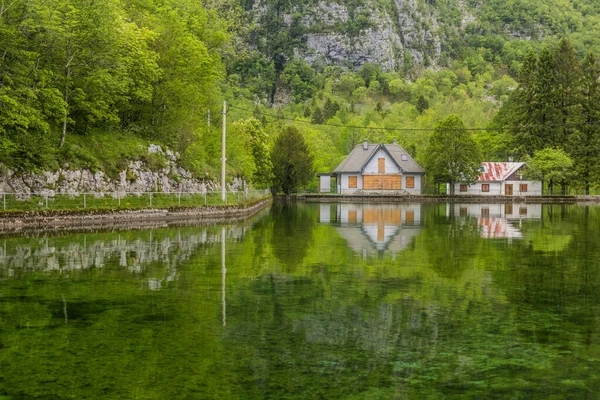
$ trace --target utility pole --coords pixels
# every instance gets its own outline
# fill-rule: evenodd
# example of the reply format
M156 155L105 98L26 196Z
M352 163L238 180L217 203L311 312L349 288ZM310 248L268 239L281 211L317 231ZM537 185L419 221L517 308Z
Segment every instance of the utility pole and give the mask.
M225 327L226 325L226 258L225 260L226 254L226 229L224 225L221 229L221 262L222 284L222 326Z
M224 204L226 200L226 181L225 183L226 175L225 171L226 165L226 101L224 101L223 104L222 132L222 160L221 183L221 197Z

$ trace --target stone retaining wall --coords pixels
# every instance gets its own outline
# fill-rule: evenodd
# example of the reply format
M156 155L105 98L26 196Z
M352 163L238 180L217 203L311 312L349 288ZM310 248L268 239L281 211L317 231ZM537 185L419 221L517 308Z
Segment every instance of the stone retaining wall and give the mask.
M268 206L271 202L270 198L260 200L245 206L214 206L192 207L173 207L161 209L103 210L75 210L15 212L0 213L0 232L6 232L23 230L52 229L60 229L67 228L71 230L77 230L102 227L112 229L135 226L143 227L156 225L157 223L170 222L189 224L201 222L226 222L242 218L247 218L257 213Z
M600 204L600 196L487 196L467 195L449 196L443 195L437 196L425 195L343 195L306 194L293 196L294 199L310 202L388 202L411 203L528 203L532 204L547 203L577 203Z

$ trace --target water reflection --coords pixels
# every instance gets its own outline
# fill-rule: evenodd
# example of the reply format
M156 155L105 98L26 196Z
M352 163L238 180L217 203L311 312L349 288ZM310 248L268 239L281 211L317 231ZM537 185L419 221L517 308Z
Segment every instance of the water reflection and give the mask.
M269 215L249 225L179 228L0 240L0 366L0 398L149 398L255 399L276 398L313 399L363 399L596 398L600 388L600 324L600 207L552 206L514 206L512 212L503 205L472 205L312 204L276 204ZM480 222L493 219L502 220L524 237L520 240L485 240Z
M149 274L146 285L151 290L157 290L177 279L177 268L184 262L194 257L204 247L221 242L223 249L223 286L225 282L225 240L242 240L250 228L247 224L219 228L213 227L180 228L167 230L126 232L111 234L84 234L72 236L52 236L27 240L21 239L5 239L0 242L0 278L11 277L32 272L56 272L67 275L75 271L106 268L105 266L118 265L121 272L125 271L135 275Z
M523 236L521 229L524 220L540 220L542 217L542 204L519 204L507 203L505 204L447 204L447 215L454 216L475 218L480 229L481 238L504 238L509 239L522 238Z
M362 255L365 259L374 254L381 258L387 251L394 257L400 252L406 249L421 230L421 205L375 204L361 204L339 203L337 204L321 204L319 208L319 223L324 224L334 223L337 231L354 251Z

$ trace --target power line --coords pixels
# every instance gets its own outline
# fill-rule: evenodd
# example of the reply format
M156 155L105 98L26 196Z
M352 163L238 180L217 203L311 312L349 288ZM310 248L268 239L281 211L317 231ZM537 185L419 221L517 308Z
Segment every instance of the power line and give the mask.
M270 114L262 112L231 105L229 107L274 119L320 126L324 126L339 127L357 129L379 130L392 131L432 131L436 128L406 128L384 127L374 127L350 125L325 123L315 123L311 121L301 120L280 116ZM600 122L584 122L586 123L570 124L558 124L536 125L526 125L506 127L488 128L466 128L462 129L458 128L446 130L486 131L500 131L537 128L551 128L562 127L567 128L598 125Z

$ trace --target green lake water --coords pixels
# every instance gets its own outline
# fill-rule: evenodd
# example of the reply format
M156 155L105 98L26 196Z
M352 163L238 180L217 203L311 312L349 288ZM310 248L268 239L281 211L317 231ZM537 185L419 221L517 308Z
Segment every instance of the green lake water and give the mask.
M241 224L206 226L177 226L112 232L48 234L36 233L0 237L0 400L19 399L600 399L600 206L567 205L327 204L274 204L272 208Z

